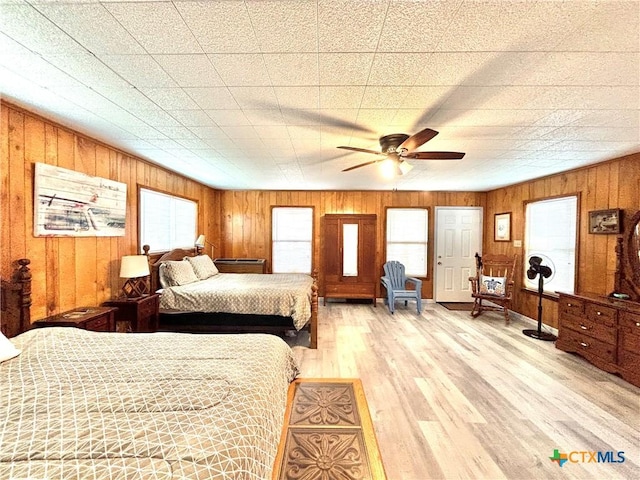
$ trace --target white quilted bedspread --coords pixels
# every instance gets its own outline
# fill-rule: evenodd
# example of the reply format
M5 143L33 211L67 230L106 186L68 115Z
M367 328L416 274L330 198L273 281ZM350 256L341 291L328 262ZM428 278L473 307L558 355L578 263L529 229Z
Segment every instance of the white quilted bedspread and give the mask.
M0 365L0 478L5 479L231 479L262 479L270 477L282 426L288 385L298 372L289 347L280 338L269 335L195 335L171 333L139 334L102 333L59 327L32 330L12 339L23 354Z
M163 290L159 307L163 309L196 312L217 312L247 314L276 315L293 318L295 328L301 330L311 317L311 287L314 281L309 275L301 274L243 274L221 273L207 279L182 286L169 287Z

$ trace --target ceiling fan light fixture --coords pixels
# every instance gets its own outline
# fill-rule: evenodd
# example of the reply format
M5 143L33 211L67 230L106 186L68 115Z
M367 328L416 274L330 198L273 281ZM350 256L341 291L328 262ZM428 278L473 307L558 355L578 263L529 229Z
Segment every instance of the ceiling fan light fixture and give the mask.
M401 161L399 164L399 169L401 173L401 175L405 175L409 173L414 167L406 161Z
M397 162L389 158L387 158L381 162L380 169L382 176L388 179L394 178L397 173Z

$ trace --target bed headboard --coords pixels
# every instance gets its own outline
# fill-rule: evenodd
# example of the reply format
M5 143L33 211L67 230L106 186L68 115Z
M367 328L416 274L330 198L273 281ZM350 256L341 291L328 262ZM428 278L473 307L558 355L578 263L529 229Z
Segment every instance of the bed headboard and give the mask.
M164 253L149 253L150 247L149 245L144 245L143 248L144 254L149 258L150 276L150 283L151 293L155 293L160 288L161 288L159 280L159 268L163 261L179 261L184 259L184 257L191 256L189 257L196 256L198 253L195 248L187 249L178 248Z
M31 303L31 272L28 266L30 263L30 259L17 259L18 267L11 280L1 280L0 313L0 330L7 337L13 337L29 329L31 325L30 311Z

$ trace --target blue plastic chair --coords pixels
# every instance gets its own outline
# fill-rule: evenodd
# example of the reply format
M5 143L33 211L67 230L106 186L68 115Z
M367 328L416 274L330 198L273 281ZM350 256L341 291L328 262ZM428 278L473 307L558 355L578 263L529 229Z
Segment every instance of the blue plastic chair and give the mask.
M421 292L422 280L412 277L405 276L405 268L403 264L397 261L389 261L383 265L385 276L381 277L381 283L386 288L387 294L385 301L392 315L395 310L395 300L404 300L406 307L409 300L415 300L417 305L417 311L419 315L422 309ZM413 284L414 288L407 288Z

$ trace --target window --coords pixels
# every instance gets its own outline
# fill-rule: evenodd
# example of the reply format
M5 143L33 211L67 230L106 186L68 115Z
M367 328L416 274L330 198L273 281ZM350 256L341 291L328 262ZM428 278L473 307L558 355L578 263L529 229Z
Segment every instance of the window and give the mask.
M428 210L421 208L387 208L386 239L386 261L397 260L405 266L405 273L410 276L426 277L427 273L428 220Z
M189 248L193 247L197 235L196 231L197 225L197 202L183 198L141 188L139 192L140 201L139 205L140 229L140 245L149 245L152 252L165 251L177 248Z
M574 288L576 261L576 245L578 196L568 196L532 202L526 204L525 235L525 287L538 291L539 278L529 279L526 275L529 265L529 258L534 255L542 258L542 264L551 268L553 274L548 278L544 278L544 292L551 293L563 291L572 292Z
M272 207L272 273L303 273L310 274L312 267L313 210L311 207Z

